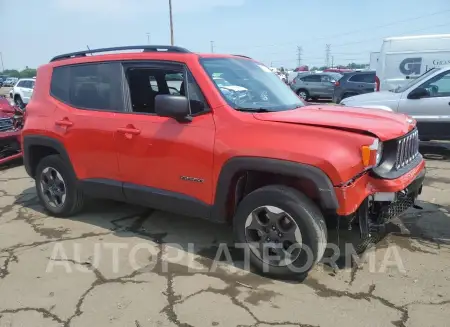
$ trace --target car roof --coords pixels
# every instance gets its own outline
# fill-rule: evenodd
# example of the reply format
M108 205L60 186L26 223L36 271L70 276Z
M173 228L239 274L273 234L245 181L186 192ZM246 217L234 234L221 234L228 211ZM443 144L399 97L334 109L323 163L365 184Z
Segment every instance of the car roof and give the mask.
M17 81L35 81L35 78L22 78Z
M122 59L126 60L130 60L142 57L142 59L148 59L149 57L153 59L167 59L175 60L192 56L204 58L234 58L239 57L245 59L252 59L244 55L222 54L213 54L209 53L205 54L194 53L184 48L176 46L158 45L142 45L140 46L125 46L108 48L90 49L58 55L54 57L50 60L50 64L54 66L71 65L69 64L95 62L106 60L118 60Z
M376 74L376 71L356 71L352 72L346 72L342 74L345 76L355 75L362 74Z

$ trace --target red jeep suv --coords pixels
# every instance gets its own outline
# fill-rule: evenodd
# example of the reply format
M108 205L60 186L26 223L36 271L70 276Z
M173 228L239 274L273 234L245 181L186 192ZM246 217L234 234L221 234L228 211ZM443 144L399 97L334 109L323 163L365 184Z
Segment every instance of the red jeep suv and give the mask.
M25 166L28 174L35 179L38 196L51 215L63 217L76 214L82 207L86 197L100 197L147 206L180 214L233 224L236 241L249 251L253 265L271 275L284 276L309 269L322 258L327 244L327 224L337 221L349 228L354 224L363 239L390 219L413 205L422 188L425 171L424 161L418 150L418 134L414 121L407 116L379 110L323 105L307 105L263 64L244 56L193 53L183 48L170 46L133 46L83 51L58 56L39 68L33 96L27 107L27 115L22 137Z

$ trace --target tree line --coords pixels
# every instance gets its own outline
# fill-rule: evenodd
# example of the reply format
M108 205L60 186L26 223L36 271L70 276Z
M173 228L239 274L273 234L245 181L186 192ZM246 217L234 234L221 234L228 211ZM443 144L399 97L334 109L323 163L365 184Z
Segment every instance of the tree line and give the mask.
M31 78L36 76L36 69L30 68L27 66L26 68L20 71L12 69L8 69L3 71L1 74L2 75L6 75L10 77L25 78Z

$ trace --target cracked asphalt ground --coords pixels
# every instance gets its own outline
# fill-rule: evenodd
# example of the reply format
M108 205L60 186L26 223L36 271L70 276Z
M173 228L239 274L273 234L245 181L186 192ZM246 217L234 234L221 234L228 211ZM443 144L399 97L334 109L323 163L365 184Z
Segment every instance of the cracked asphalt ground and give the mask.
M213 261L221 244L231 244L231 228L204 221L107 201L94 201L78 216L68 219L49 218L38 203L33 183L21 165L0 170L0 327L79 326L118 326L122 327L169 326L348 326L407 326L411 327L446 326L450 320L450 160L449 151L445 151L427 157L428 175L420 203L424 210L412 209L390 226L391 233L378 243L357 266L342 264L334 268L321 263L303 280L285 281L266 278L242 268L242 256L231 248L229 253L234 265L223 255L220 261Z

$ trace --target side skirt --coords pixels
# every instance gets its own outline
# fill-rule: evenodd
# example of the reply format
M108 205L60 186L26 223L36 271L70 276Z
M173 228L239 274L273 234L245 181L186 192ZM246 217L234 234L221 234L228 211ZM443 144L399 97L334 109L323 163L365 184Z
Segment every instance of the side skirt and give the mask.
M211 214L211 206L197 199L183 194L155 188L129 183L123 183L118 181L103 179L87 179L78 181L85 195L95 198L102 198L120 201L152 208L177 214L206 219L210 220Z

